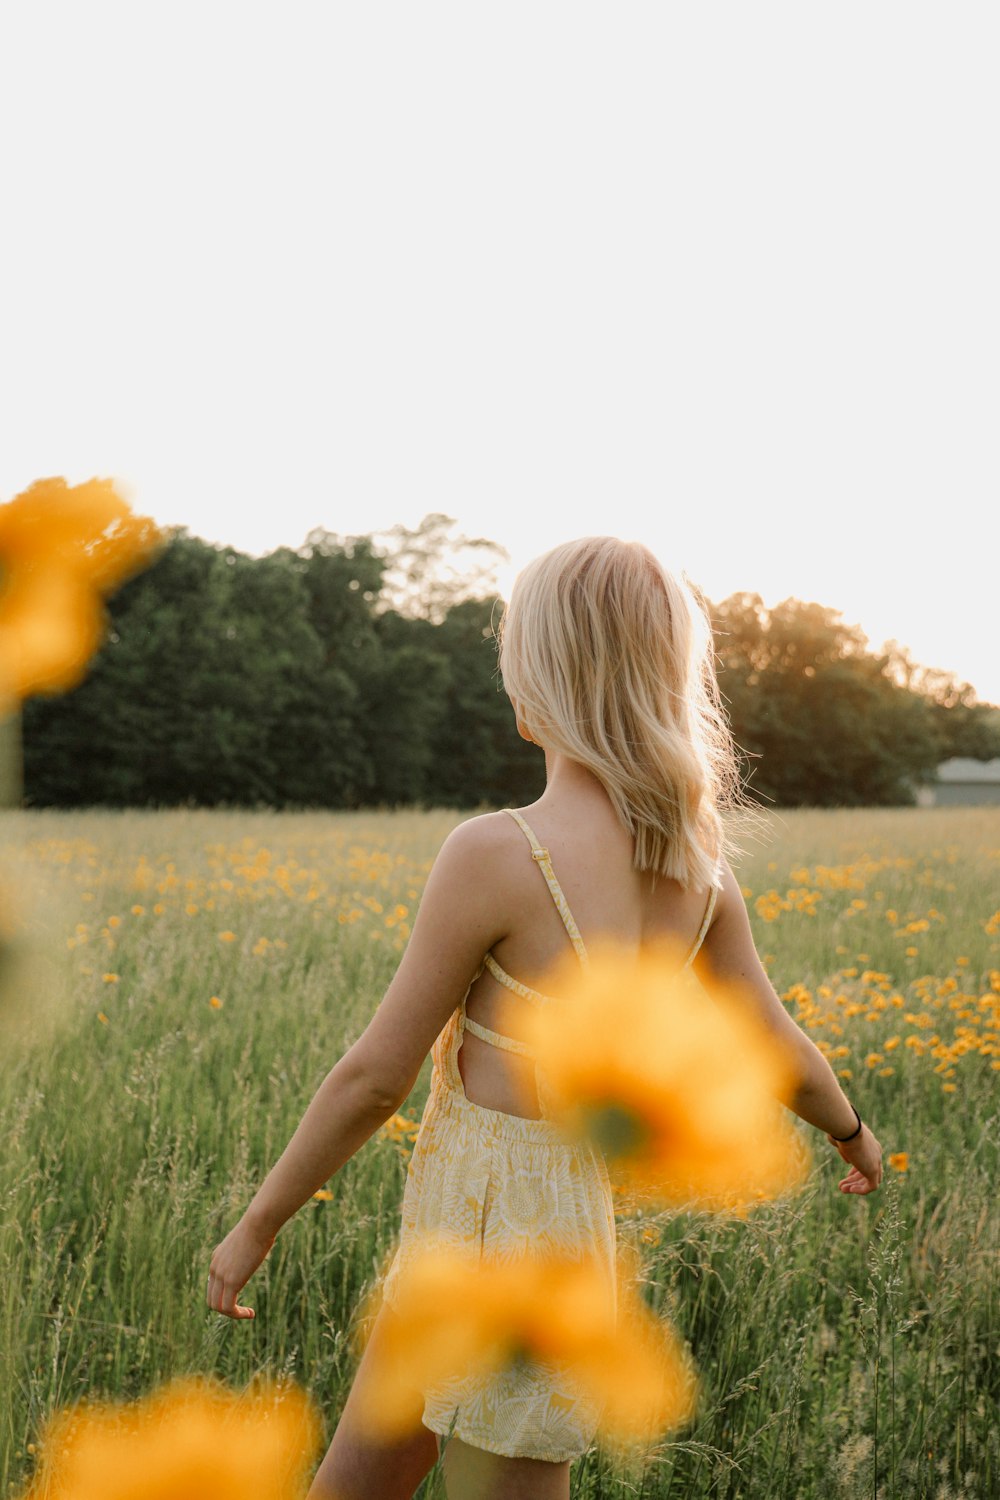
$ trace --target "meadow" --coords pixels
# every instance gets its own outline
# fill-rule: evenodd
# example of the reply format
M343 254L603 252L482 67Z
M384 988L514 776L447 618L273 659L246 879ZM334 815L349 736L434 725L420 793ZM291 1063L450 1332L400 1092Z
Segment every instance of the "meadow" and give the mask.
M180 1372L210 1372L239 1388L258 1372L295 1379L314 1397L330 1437L353 1372L358 1308L393 1248L409 1149L429 1085L429 1058L408 1103L284 1229L243 1297L257 1318L234 1323L205 1307L208 1259L283 1148L322 1077L363 1029L399 960L433 855L459 813L47 812L19 811L0 819L0 867L36 950L26 1010L37 1006L40 1039L28 1046L7 1036L0 1098L0 1494L16 1493L33 1471L45 1415L83 1396L139 1396ZM881 1190L867 1198L843 1197L836 1186L844 1165L819 1132L803 1126L814 1160L806 1189L738 1220L683 1213L620 1214L619 1233L642 1251L646 1300L669 1316L691 1346L703 1384L697 1420L658 1444L641 1470L596 1449L573 1467L572 1496L749 1500L1000 1495L998 1340L998 1072L1000 1068L1000 808L770 813L737 865L759 950L779 995L831 1062L891 1161ZM444 1496L437 1470L421 1488L422 1500Z

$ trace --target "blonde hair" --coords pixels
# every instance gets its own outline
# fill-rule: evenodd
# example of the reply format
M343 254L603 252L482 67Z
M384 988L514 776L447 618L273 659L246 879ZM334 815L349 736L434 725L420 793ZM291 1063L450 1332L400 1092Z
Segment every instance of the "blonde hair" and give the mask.
M498 631L500 673L520 722L534 739L588 768L604 786L621 821L634 838L634 869L670 876L690 890L720 883L717 862L722 853L733 848L719 815L724 807L744 807L747 801L740 788L735 747L721 705L715 672L712 627L704 606L688 581L669 572L645 545L612 537L588 537L564 543L531 562L517 577Z

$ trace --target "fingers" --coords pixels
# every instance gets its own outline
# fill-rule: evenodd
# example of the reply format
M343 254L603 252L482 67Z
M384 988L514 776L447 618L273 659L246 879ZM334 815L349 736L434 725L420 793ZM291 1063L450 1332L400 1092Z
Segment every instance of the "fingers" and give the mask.
M876 1190L881 1179L876 1180L867 1178L859 1169L855 1168L839 1183L840 1190L846 1193L866 1194Z
M206 1299L209 1308L222 1314L237 1319L253 1318L255 1314L254 1309L237 1305L237 1298L242 1287L227 1286L222 1276L209 1271Z
M840 1156L851 1169L838 1185L843 1193L866 1194L875 1191L881 1183L883 1174L880 1145L865 1127L867 1144L870 1137L870 1144L874 1149L874 1158L871 1150L865 1150L862 1154L868 1165L867 1173L850 1159L856 1153L853 1149L849 1155L843 1144L828 1136L827 1138L836 1148Z

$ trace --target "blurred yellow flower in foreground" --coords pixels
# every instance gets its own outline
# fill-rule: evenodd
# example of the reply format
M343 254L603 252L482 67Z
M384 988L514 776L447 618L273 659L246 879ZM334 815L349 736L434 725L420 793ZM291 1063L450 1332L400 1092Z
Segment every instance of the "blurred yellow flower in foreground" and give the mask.
M655 1316L627 1283L623 1270L628 1263L623 1253L615 1287L600 1264L591 1258L517 1256L510 1260L481 1259L429 1238L401 1272L371 1384L357 1388L363 1422L374 1437L390 1439L419 1426L425 1391L442 1386L449 1391L472 1388L498 1370L535 1362L556 1367L595 1415L601 1437L612 1446L653 1439L691 1419L697 1400L697 1376L680 1340L668 1324ZM362 1317L368 1327L379 1302L375 1291Z
M116 590L129 576L147 564L163 538L152 519L135 516L109 480L95 479L71 488L62 478L41 479L0 508L0 709L34 694L53 694L69 690L81 680L90 659L101 644L107 621L102 597Z
M238 1394L212 1380L190 1377L177 1380L140 1402L121 1405L87 1402L61 1411L51 1418L43 1433L41 1467L20 1500L247 1500L291 1500L306 1493L306 1475L320 1436L319 1418L305 1393L295 1386L258 1385Z
M908 1170L908 1153L904 1152L892 1153L888 1156L888 1163L890 1167L899 1172L904 1173Z
M665 945L636 956L607 945L593 948L589 965L582 970L573 956L549 975L548 1001L523 1019L526 1042L535 1050L546 1111L574 1138L590 1139L603 1154L613 1175L642 1202L697 1206L740 1214L753 1204L799 1186L808 1174L809 1152L777 1100L789 1097L794 1079L788 1058L773 1038L765 1034L736 988L705 990L683 967L684 953Z

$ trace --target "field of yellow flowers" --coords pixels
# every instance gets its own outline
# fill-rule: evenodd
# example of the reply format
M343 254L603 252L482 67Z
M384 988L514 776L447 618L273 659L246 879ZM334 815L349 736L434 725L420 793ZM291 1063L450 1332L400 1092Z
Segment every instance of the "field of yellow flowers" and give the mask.
M7 1018L0 1095L0 1494L16 1493L34 1471L45 1417L81 1397L142 1396L173 1376L203 1373L240 1387L261 1374L294 1379L312 1395L331 1434L352 1375L357 1313L394 1243L405 1169L429 1082L429 1060L408 1103L285 1228L247 1293L257 1318L234 1323L206 1309L207 1260L282 1150L324 1074L363 1029L399 960L433 855L459 814L440 812L353 815L183 812L6 812L0 821L0 960L20 976L20 1007ZM803 1191L737 1219L673 1212L621 1212L619 1234L641 1254L647 1299L686 1339L701 1374L698 1415L661 1446L638 1481L598 1449L574 1466L572 1495L668 1497L983 1497L998 1494L998 1091L1000 1068L1000 809L773 813L737 867L762 959L787 1007L827 1056L886 1150L886 1183L867 1199L838 1194L841 1159L806 1126L815 1161ZM435 1472L422 1495L444 1495Z

